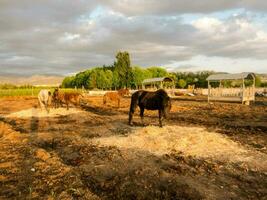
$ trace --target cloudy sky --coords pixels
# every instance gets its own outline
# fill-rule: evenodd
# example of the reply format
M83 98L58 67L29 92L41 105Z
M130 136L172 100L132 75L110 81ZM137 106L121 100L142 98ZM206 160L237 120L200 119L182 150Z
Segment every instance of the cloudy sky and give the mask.
M108 65L113 63L116 52L121 51L128 51L131 56L132 64L146 67L151 66L162 66L171 71L193 71L208 70L234 72L250 71L267 74L267 0L166 0L162 1L156 0L16 0L0 0L0 75L10 74L15 75L50 74L57 74L66 75L95 66Z

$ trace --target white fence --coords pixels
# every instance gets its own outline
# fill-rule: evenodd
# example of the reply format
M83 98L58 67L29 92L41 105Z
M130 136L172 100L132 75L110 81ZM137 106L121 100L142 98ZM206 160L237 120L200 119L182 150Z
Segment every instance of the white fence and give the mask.
M169 95L174 95L175 92L186 94L188 93L192 93L196 95L201 95L208 96L208 89L197 88L193 90L191 89L166 89ZM223 96L231 96L240 95L241 89L239 88L221 88L221 92ZM102 96L107 92L111 92L111 90L105 90L107 91L101 90L91 90L86 92L89 96ZM264 93L264 91L267 92L267 88L255 88L255 92L258 93ZM130 94L134 94L133 93L138 90L130 90ZM247 95L245 92L245 96L247 96ZM216 93L216 91L213 92Z
M210 88L208 96L208 101L212 100L225 101L236 101L240 102L253 101L255 100L255 88L253 87L249 87L245 88Z

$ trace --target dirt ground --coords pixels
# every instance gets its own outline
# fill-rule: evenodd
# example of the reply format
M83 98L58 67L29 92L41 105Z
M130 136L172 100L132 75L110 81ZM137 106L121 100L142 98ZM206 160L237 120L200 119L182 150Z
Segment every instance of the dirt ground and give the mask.
M174 101L170 115L163 128L158 127L157 111L145 111L145 126L141 126L138 109L134 116L134 126L128 126L127 122L130 99L124 98L119 109L112 101L106 106L102 106L102 97L87 97L80 108L71 108L68 112L65 108L53 109L48 113L39 109L37 99L29 97L18 98L0 98L0 199L128 199L267 199L267 99L261 98L254 104L249 106L232 103L218 103L208 104L204 101L196 101L191 99Z

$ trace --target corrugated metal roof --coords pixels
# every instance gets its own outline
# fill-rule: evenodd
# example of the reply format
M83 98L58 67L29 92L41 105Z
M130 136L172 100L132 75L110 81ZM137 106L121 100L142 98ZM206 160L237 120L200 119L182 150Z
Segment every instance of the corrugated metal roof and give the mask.
M211 81L226 80L232 80L245 79L250 77L254 77L255 79L255 74L253 73L243 72L245 73L231 74L214 74L209 76L206 80Z
M157 77L159 78L154 78L146 79L142 82L145 83L150 83L157 82L168 81L172 81L172 79L168 77Z

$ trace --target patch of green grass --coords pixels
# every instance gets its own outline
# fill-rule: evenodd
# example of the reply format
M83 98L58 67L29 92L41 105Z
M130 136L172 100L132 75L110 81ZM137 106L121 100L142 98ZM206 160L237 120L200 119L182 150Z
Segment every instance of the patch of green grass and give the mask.
M37 96L40 91L41 90L45 88L19 88L17 89L0 89L0 98L3 97L8 97L25 96ZM81 92L81 90L70 89L64 88L65 89L60 89L60 91L69 92L77 91ZM46 88L48 89L52 92L53 92L55 88Z

